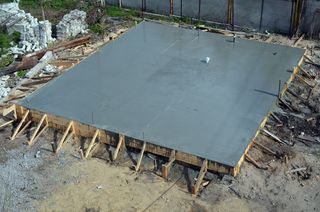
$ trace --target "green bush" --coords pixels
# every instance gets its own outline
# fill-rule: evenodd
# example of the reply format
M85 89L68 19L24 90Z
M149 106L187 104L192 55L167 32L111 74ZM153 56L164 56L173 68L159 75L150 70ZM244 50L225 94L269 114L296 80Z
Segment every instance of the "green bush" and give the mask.
M105 30L103 26L102 25L97 23L98 24L94 24L90 26L89 25L89 29L93 32L99 34L103 34Z
M18 77L23 78L26 76L27 72L26 70L20 70L16 73Z
M106 14L111 17L130 17L139 16L139 13L135 10L126 10L122 8L120 8L116 6L112 6L108 5L106 8Z

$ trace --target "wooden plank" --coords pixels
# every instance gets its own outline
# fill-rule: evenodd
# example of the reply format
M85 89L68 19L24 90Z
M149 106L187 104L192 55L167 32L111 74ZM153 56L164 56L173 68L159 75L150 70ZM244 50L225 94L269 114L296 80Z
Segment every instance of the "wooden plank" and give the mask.
M48 127L48 125L45 125L39 133L38 132L35 138L34 138L31 144L28 142L29 146L30 145L36 141L40 136Z
M0 125L0 129L3 128L8 125L14 122L16 120L12 120L8 121Z
M28 145L32 145L35 140L35 138L39 137L37 135L37 134L40 129L41 126L44 121L47 117L47 114L44 114L39 123L30 140L28 141ZM47 124L46 127L48 126ZM41 130L40 132L42 132Z
M97 129L88 147L85 154L85 158L87 158L88 157L93 146L97 137L98 137L100 131L98 130L100 129Z
M192 188L192 194L197 195L198 192L200 188L201 183L207 172L208 166L208 161L206 160L204 160L201 167L200 171L195 184Z
M294 42L293 47L297 47L300 42L302 41L305 35L306 34L303 34Z
M135 167L135 170L136 172L139 171L141 163L141 161L142 161L146 146L146 142L144 142L143 145L142 150L141 150L139 158L137 163Z
M57 148L54 150L53 150L56 154L62 147L62 146L66 139L68 134L69 134L69 132L73 124L73 121L70 121L70 122L62 137L58 143Z
M117 157L120 149L123 144L124 140L124 135L119 134L119 141L115 150L114 154L112 155L112 159L113 161L116 160Z
M17 138L24 133L24 132L27 128L32 122L33 121L28 121L26 125L22 128L16 136L16 138Z
M30 112L30 110L27 110L27 111L24 115L22 119L18 125L10 139L13 140L15 139L17 134L18 134L20 129L28 116Z
M175 150L172 150L171 153L171 155L170 155L168 163L162 165L162 177L167 180L168 178L168 174L170 170L171 166L175 160Z

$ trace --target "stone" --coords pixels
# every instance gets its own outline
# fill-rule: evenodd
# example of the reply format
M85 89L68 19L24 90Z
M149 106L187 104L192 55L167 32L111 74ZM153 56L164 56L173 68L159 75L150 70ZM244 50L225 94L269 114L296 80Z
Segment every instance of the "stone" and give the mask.
M83 34L87 33L87 30L88 26L86 22L86 12L78 10L73 10L69 12L71 13L66 14L56 27L57 29L57 38L58 40L62 40L67 38L73 36L73 37L79 34Z

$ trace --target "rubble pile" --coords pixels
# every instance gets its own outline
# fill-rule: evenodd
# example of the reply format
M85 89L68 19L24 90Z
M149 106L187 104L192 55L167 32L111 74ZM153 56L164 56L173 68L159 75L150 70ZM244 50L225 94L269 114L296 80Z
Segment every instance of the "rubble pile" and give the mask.
M39 21L31 15L31 14L19 9L18 3L8 3L6 4L0 4L0 26L4 26L7 30L9 34L11 34L16 31L20 33L20 40L21 40L17 46L11 48L11 52L14 54L23 54L27 52L31 52L39 50L46 47L48 43L52 42L54 40L51 36L51 23L48 21Z
M79 34L83 34L87 33L87 26L88 28L86 21L86 12L78 10L72 10L70 13L66 14L56 27L57 29L57 38L58 40L62 40L67 38L71 36L75 36Z
M0 77L0 98L6 97L9 93L11 89L8 85L7 82L10 77L7 74L5 77L4 75L1 79Z

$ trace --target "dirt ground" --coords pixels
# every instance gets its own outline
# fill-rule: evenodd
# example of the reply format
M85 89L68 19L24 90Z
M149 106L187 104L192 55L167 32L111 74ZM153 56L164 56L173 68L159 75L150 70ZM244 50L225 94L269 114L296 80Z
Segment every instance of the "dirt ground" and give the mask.
M310 90L303 82L296 80L289 86L293 94L286 94L283 98L291 107L282 104L274 114L278 117L280 121L270 118L265 128L277 135L283 140L293 142L294 146L280 144L264 134L259 135L255 141L271 149L275 154L267 153L254 145L249 153L260 165L267 168L267 170L257 168L250 162L244 162L239 175L235 177L207 172L204 182L210 183L202 188L198 196L191 196L190 191L199 170L174 163L169 175L169 180L165 181L161 176L161 164L168 160L149 154L145 154L141 166L141 171L136 173L132 168L138 158L138 153L130 149L121 153L116 161L110 161L110 153L113 149L101 143L90 159L80 160L79 149L80 144L75 140L69 139L57 155L52 152L51 142L60 138L62 134L50 129L45 132L32 146L25 145L34 127L26 134L12 141L9 138L15 128L11 126L0 130L0 211L161 211L320 211L320 143L316 140L320 135L320 79L320 69L304 63L303 67L314 77L315 88ZM292 45L292 40L282 36L275 35L268 42ZM310 47L318 44L313 41L302 41L299 47ZM310 52L315 60L320 62L319 51ZM297 167L307 169L301 172L287 173ZM302 135L312 136L313 140L298 139ZM263 39L258 35L249 38L258 40Z

